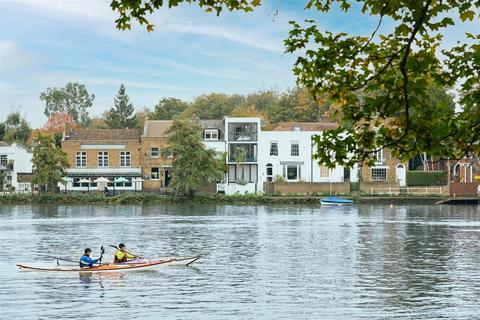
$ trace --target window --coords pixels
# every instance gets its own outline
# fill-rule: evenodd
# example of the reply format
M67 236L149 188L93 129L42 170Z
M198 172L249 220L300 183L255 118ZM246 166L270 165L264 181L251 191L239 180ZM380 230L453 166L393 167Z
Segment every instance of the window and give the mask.
M204 133L204 139L207 140L218 140L218 129L206 129Z
M256 162L257 160L257 145L255 144L230 144L229 147L229 161L232 162L237 162L237 161L242 163L247 162Z
M159 168L157 167L152 167L151 170L151 174L150 176L152 180L158 180L159 178Z
M295 181L299 179L299 166L297 165L287 165L286 170L286 176L287 180L291 180Z
M231 183L252 183L257 181L257 166L248 164L239 166L240 165L235 165L231 164L233 165L229 165L228 178L228 182Z
M377 150L373 152L373 157L375 161L375 163L376 163L380 164L383 163L383 150Z
M107 167L109 164L109 155L107 151L99 151L98 154L98 166L101 167Z
M301 130L301 127L299 126L293 126L293 131L298 132L302 131Z
M271 142L270 145L270 156L278 156L278 143L276 142Z
M151 147L151 158L158 158L160 154L160 151L158 147Z
M228 128L228 132L229 140L232 141L257 141L257 123L229 123Z
M0 165L6 166L8 163L8 156L6 155L0 155Z
M272 180L273 182L273 165L269 163L269 164L266 165L266 173L267 181L271 182Z
M385 168L373 168L371 169L372 179L374 181L386 181L387 179L387 169Z
M76 166L79 167L85 167L87 164L87 153L86 151L82 151L80 152L76 152Z
M297 142L292 142L291 145L291 156L299 156L299 143Z
M330 169L327 167L323 165L320 165L320 178L329 178L330 176Z
M120 166L123 167L130 167L131 165L131 153L128 151L122 151L120 154Z

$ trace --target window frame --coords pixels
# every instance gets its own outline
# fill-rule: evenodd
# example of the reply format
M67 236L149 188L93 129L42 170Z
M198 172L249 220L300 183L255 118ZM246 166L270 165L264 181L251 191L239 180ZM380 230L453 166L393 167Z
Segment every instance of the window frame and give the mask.
M107 151L98 151L97 154L97 166L100 167L109 167L109 152Z
M384 182L387 181L388 177L388 173L387 168L371 168L371 177L372 181ZM379 179L379 171L384 171L384 174L381 174ZM381 179L384 175L385 179ZM374 169L376 173L375 175L374 173Z
M382 164L384 160L384 156L383 149L379 149L381 150L375 150L373 153L373 157L376 164Z
M204 132L204 140L207 141L218 141L219 139L219 130L217 129L205 129ZM209 136L211 137L207 138L207 134L211 135ZM217 137L214 137L215 136Z
M291 149L290 156L295 157L301 156L300 155L300 151L299 153L300 147L300 143L297 141L292 141L291 144ZM294 154L295 152L294 153L295 147L296 145L296 154Z
M276 156L274 157L278 156L279 152L278 143L279 142L273 141L271 142L270 143L270 148L269 155L272 156ZM273 148L271 148L275 145L276 147L275 154L272 154Z
M75 161L76 167L86 167L87 165L87 152L85 151L77 151L76 154Z
M120 167L131 167L131 152L129 151L121 151L120 154ZM127 163L128 161L128 165Z
M4 166L8 165L8 154L4 154L0 155L0 165Z
M160 157L160 148L158 147L150 147L150 158L154 158L155 159ZM156 151L157 155L154 155L154 149L158 150Z
M151 167L150 170L150 180L154 180L156 181L160 179L160 168L158 167ZM156 178L154 178L154 170L152 169L157 169L156 174Z

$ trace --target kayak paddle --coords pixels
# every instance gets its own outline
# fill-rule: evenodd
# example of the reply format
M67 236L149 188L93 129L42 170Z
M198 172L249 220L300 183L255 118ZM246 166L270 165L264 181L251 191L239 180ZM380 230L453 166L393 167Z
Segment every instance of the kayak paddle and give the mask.
M132 253L125 250L126 253L132 255L136 258L143 259L143 258L137 255ZM109 245L109 246L118 250L120 250L120 248L119 248L115 245Z

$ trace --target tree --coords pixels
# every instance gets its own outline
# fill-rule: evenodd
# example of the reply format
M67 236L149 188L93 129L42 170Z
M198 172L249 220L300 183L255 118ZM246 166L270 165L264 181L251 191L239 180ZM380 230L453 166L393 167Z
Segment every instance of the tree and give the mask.
M33 155L32 159L33 167L33 173L32 184L38 185L41 190L48 190L52 191L56 189L58 182L62 182L65 175L65 170L68 166L66 155L61 149L56 147L54 139L52 136L44 134L39 134L35 140L35 146L33 150Z
M91 129L105 129L109 128L108 124L106 122L104 117L96 117L90 119L86 127L86 128Z
M169 134L168 145L162 152L163 156L172 156L172 163L173 175L171 185L175 191L175 197L182 194L191 197L202 187L222 179L224 167L221 162L216 156L216 152L212 149L206 149L204 145L200 134L201 130L197 121L188 121L177 117L174 121L168 133Z
M5 132L5 123L1 122L0 123L0 141L3 141L4 140Z
M31 132L31 128L27 120L18 112L11 112L7 117L7 118L3 124L5 132L3 137L6 141L10 143L15 142L19 142L23 143L27 142Z
M110 110L106 112L105 116L105 120L107 124L110 128L133 128L138 126L134 112L134 107L125 91L125 86L121 83L118 93L114 99L114 106Z
M66 113L56 112L50 115L46 123L42 128L34 130L31 134L29 141L34 141L39 134L43 134L50 135L54 137L56 146L60 147L62 139L68 134L69 134L74 130L80 127L75 121L72 116Z
M168 98L162 98L159 102L155 107L154 111L150 114L149 118L153 120L170 120L179 115L187 109L189 103L176 98L170 97Z
M65 87L57 88L55 87L46 89L46 91L42 92L39 99L45 102L45 108L44 113L47 117L56 112L65 113L69 114L76 122L85 125L89 122L88 110L93 104L93 100L95 99L95 95L90 95L86 89L85 85L74 82L72 83L68 83Z
M353 4L359 2L363 14L378 17L378 25L367 36L351 36L345 33L337 33L319 28L315 21L309 19L303 24L294 21L285 44L287 53L299 54L293 67L298 84L307 88L315 99L324 96L335 105L341 118L341 124L338 129L327 132L315 139L318 151L317 158L329 166L340 164L350 166L359 162L372 163L375 151L386 147L396 156L404 160L424 152L434 156L456 158L480 152L480 38L480 34L467 34L470 43L460 43L448 49L441 49L442 33L448 28L479 17L480 1L393 0L389 1L365 0L308 0L305 9L328 13L335 4L348 13ZM130 29L132 19L146 26L148 31L152 31L154 26L147 21L147 16L165 5L169 8L192 2L187 0L145 1L113 0L110 7L119 14L116 24L119 29ZM439 87L458 87L460 109L451 117L442 113L442 105L430 105L428 86ZM260 4L260 0L213 0L194 2L207 11L238 10L251 11ZM381 28L384 20L388 20L394 27ZM433 121L424 126L433 115ZM389 30L380 35L379 30L385 30Z
M230 114L236 107L242 106L246 104L245 96L237 94L231 95L220 93L209 93L211 94L206 94L196 97L189 107L185 111L182 115L190 118L194 114L201 119L220 119L225 116Z

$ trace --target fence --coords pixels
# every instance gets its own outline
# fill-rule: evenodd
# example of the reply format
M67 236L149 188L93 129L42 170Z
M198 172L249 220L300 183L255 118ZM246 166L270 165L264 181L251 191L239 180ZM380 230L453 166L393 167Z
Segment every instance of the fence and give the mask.
M476 182L472 182L468 183L464 182L452 182L450 186L450 195L454 197L471 196L479 196L480 194L480 183Z
M400 187L392 186L394 187L381 188L375 187L365 188L361 191L371 194L378 194L399 195L441 195L448 196L448 186L440 186L418 187Z

